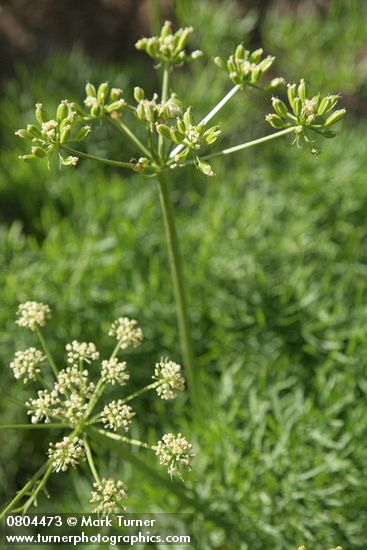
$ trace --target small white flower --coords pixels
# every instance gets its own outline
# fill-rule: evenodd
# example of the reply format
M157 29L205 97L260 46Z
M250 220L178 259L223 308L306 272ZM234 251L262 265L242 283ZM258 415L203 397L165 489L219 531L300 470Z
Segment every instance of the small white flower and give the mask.
M177 396L177 392L173 390L182 391L185 389L185 380L181 374L181 365L167 359L163 359L158 363L156 363L153 379L159 382L159 384L156 389L158 395L163 399L169 400L173 399Z
M114 400L105 406L101 414L101 422L108 428L114 431L122 427L125 431L129 430L132 419L135 415L135 413L131 407L122 403L124 402L121 400L116 401Z
M47 319L51 318L51 311L48 305L39 302L33 301L28 301L19 305L17 313L18 318L16 322L19 326L28 328L35 332L37 325L41 326L45 325Z
M43 420L44 417L46 423L50 421L49 416L53 413L52 407L59 403L59 399L55 390L51 391L45 390L38 390L38 398L31 399L26 402L26 406L29 407L27 414L32 416L31 420L33 424L35 424Z
M80 342L75 340L71 343L66 345L67 355L67 362L72 364L81 361L88 363L99 358L99 354L94 343Z
M85 397L89 397L93 391L95 387L93 383L88 381L88 371L86 370L80 371L77 365L73 365L62 370L58 373L57 380L55 384L55 390L60 394L65 394L76 391L81 395Z
M100 483L94 483L93 485L95 489L92 493L90 502L96 504L96 506L93 510L93 513L104 513L108 514L117 513L122 510L127 509L122 502L127 498L127 491L126 487L122 481L115 481L112 479L102 479Z
M141 342L143 338L143 333L140 327L137 326L137 321L133 319L126 317L121 317L112 323L109 332L109 336L114 336L120 343L121 349L125 349L129 346L137 347Z
M102 361L101 377L104 381L109 383L113 385L117 384L120 385L124 385L129 378L129 374L126 372L127 364L126 362L119 362L117 358Z
M58 124L56 120L50 120L42 124L42 126L41 130L42 134L50 140L54 139L56 134L56 130L58 126Z
M87 96L84 101L84 103L86 106L86 107L90 108L99 103L96 97L91 96Z
M85 459L85 450L83 442L80 438L76 437L72 438L65 436L63 440L55 444L51 443L48 452L48 454L52 460L53 469L57 472L65 471L70 467L75 467L80 461Z
M85 397L73 391L65 400L61 401L59 406L53 410L55 415L65 418L67 422L74 426L76 426L83 418L86 412L88 407L88 403L85 398Z
M40 372L39 364L40 366L46 359L45 355L40 351L32 347L31 347L23 351L16 351L13 361L9 364L14 373L16 379L24 378L24 383L32 379L36 379L36 375Z
M156 454L159 458L160 464L166 466L171 477L176 473L182 480L182 478L179 469L182 466L190 470L190 465L195 455L192 452L192 446L180 432L176 437L171 432L163 436L161 441L158 442L156 449Z

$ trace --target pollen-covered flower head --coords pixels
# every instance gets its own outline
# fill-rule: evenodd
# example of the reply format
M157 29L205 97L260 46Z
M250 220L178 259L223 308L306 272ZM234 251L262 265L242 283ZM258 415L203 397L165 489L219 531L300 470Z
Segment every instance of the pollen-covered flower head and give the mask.
M127 364L126 362L119 362L117 358L113 358L111 359L102 361L101 376L102 380L113 385L125 385L130 376L128 372L126 372Z
M113 322L110 328L109 332L109 336L114 336L120 343L120 348L125 349L130 346L137 347L142 342L143 338L143 334L142 329L138 326L138 322L134 319L131 319L127 317L121 317Z
M15 378L18 379L23 378L25 383L29 380L36 379L38 373L40 373L40 369L39 366L44 362L46 358L44 354L40 351L33 347L31 347L23 351L18 351L16 352L13 360L10 364L10 368L13 370Z
M177 395L177 391L183 391L185 388L185 380L181 373L181 365L167 359L161 359L161 362L156 363L153 377L159 384L156 389L158 395L163 399L169 400L174 399Z
M90 342L78 342L77 340L73 340L72 342L66 345L67 357L67 362L72 364L81 361L88 363L99 358L99 353L96 348L95 344Z
M42 326L46 325L46 320L51 317L51 311L48 305L40 302L32 301L27 301L27 302L20 304L17 311L17 318L16 322L19 326L28 328L35 332L37 325Z
M159 458L160 464L166 466L171 477L176 473L181 478L180 468L184 467L190 471L190 466L194 456L192 452L192 446L180 432L176 437L171 432L163 436L161 441L158 442L156 449L156 454Z
M95 490L92 493L90 502L96 505L92 513L101 513L110 514L117 513L126 509L126 508L123 502L127 497L127 490L125 484L121 481L116 481L112 479L102 479L99 483L95 482L93 485Z
M55 444L51 443L49 448L48 453L52 461L53 468L55 472L65 471L69 468L75 467L81 461L85 459L85 450L83 442L80 438L76 437L72 438L67 436Z
M122 400L115 401L115 400L106 405L102 411L101 416L101 421L106 427L114 431L122 427L125 431L129 430L132 418L136 415L131 406L125 405Z

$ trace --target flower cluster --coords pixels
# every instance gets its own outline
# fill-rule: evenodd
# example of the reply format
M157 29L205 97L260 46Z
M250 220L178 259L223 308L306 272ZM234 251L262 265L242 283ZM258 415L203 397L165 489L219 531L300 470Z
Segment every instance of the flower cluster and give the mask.
M73 438L65 436L61 441L54 444L51 443L48 452L49 456L52 461L53 468L55 472L65 471L69 468L73 468L81 461L85 459L85 450L83 442L80 438L76 437Z
M275 128L280 129L293 126L296 134L296 141L299 146L301 136L309 147L312 154L318 154L319 150L314 141L304 132L308 129L327 138L332 138L336 136L335 131L329 129L343 118L346 113L344 108L333 111L339 100L339 95L328 95L322 98L320 94L311 96L305 82L302 78L299 85L294 84L288 84L287 89L287 93L290 110L282 100L276 97L272 97L272 102L275 113L268 114L265 119Z
M94 343L78 342L77 340L73 340L72 342L66 345L67 357L67 362L71 364L81 362L91 363L91 361L98 360L99 354Z
M103 479L99 482L95 482L93 486L95 490L92 493L90 502L96 505L92 512L97 513L101 513L110 514L117 513L126 509L126 508L122 502L127 498L127 491L126 487L122 481L116 481L112 479Z
M185 62L197 59L204 54L199 50L195 50L190 55L186 52L185 48L189 37L193 31L193 27L189 27L177 30L176 33L172 33L172 22L166 21L161 30L160 36L155 36L147 38L143 38L138 41L135 46L139 50L145 51L150 57L158 61L172 65L180 65Z
M123 92L120 88L110 88L109 83L108 82L104 82L99 85L97 91L93 84L87 82L86 89L86 97L84 101L85 106L90 109L90 115L97 118L102 116L105 114L118 113L125 107L126 103L124 99L121 96Z
M167 467L169 475L172 477L175 473L182 479L180 468L184 467L190 471L190 466L194 456L192 452L192 446L180 432L176 437L171 432L163 436L161 441L159 441L156 447L156 454L159 458L160 464Z
M18 379L23 378L25 383L29 380L34 380L40 372L39 366L44 362L46 358L44 354L40 351L33 347L31 347L23 351L18 351L16 352L13 360L10 364L10 368L13 370L15 378Z
M246 50L242 44L241 44L236 47L235 53L226 60L220 57L215 57L214 62L222 69L226 70L231 80L234 84L243 86L248 85L255 85L260 79L266 71L270 68L276 58L269 55L262 59L264 49L260 48L252 52Z
M112 359L102 361L101 375L101 379L105 382L114 385L116 384L121 386L125 385L130 376L128 372L126 372L127 366L127 362L119 362L117 358L110 358Z
M57 391L54 390L50 391L46 389L44 390L39 390L37 394L39 396L36 398L30 399L25 403L28 408L27 414L32 416L31 420L33 424L36 424L44 419L46 423L50 421L50 417L53 412L53 407L58 404L59 400L58 399Z
M26 129L21 129L16 132L16 135L32 143L31 154L23 155L18 158L28 161L38 158L43 158L47 157L50 161L54 154L58 157L60 165L76 165L78 161L78 157L72 156L64 156L61 148L70 142L79 142L84 140L91 132L91 127L88 125L80 125L81 120L79 107L74 103L63 99L57 108L55 118L49 118L40 102L36 104L35 115L38 125L32 124L28 124Z
M153 378L160 384L156 388L157 393L162 399L169 400L174 399L177 395L176 391L183 391L185 388L185 380L181 374L181 365L167 359L163 359L156 364Z
M137 119L147 124L151 131L152 131L156 123L161 123L176 117L181 114L183 105L176 94L173 93L165 102L158 102L158 96L156 92L150 100L145 97L145 93L143 89L139 87L134 87L134 97L138 104L136 110Z
M204 124L195 125L190 107L184 113L182 118L177 117L175 127L170 127L164 124L158 124L156 128L159 134L176 144L184 146L183 150L174 157L176 163L186 160L190 152L194 153L195 165L201 172L208 176L213 176L214 173L209 164L197 157L196 153L202 146L214 144L221 134L218 124L206 129Z
M106 404L102 411L100 419L103 424L108 428L114 431L117 431L117 429L122 428L126 431L129 430L132 419L135 415L135 413L131 407L124 404L123 400L114 401Z
M136 320L125 317L121 317L112 323L108 335L115 337L119 341L119 345L121 349L125 349L130 346L137 347L142 342L143 338L143 333Z
M46 320L51 317L51 311L48 305L39 302L33 301L27 301L27 302L20 304L17 311L17 315L18 319L16 321L17 324L22 327L28 328L33 331L36 331L37 325L42 326L46 325Z

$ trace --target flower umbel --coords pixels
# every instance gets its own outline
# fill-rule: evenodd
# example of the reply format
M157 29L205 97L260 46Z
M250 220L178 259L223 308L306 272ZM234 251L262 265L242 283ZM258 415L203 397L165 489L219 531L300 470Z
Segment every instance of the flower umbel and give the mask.
M78 342L77 340L73 340L72 342L66 345L67 357L67 362L72 364L80 361L88 363L92 363L90 362L99 359L99 354L94 343Z
M239 44L234 53L226 60L220 57L214 58L214 62L222 69L226 70L231 80L234 84L243 86L248 85L255 85L260 79L266 71L270 68L276 58L269 55L262 59L264 49L260 48L252 52L246 50L242 44Z
M106 404L101 413L101 422L108 428L114 431L122 427L125 431L129 430L132 419L135 415L135 413L131 407L123 403L123 400L114 401Z
M126 372L127 364L126 362L119 362L117 358L113 358L111 359L102 361L101 377L103 381L109 383L113 385L117 384L122 386L125 385L130 376L128 372Z
M95 508L93 509L93 513L103 513L110 514L117 513L126 509L126 508L123 502L127 497L127 490L125 484L121 481L116 481L112 479L103 479L99 482L93 483L94 490L91 495L91 503L95 504Z
M156 364L153 379L160 383L159 384L156 389L157 393L162 399L169 400L176 398L177 394L177 391L183 391L185 388L185 380L181 373L181 365L167 359L160 359L162 360Z
M161 441L158 442L156 449L156 454L159 458L160 464L166 466L171 477L176 473L182 480L182 476L179 468L184 467L190 471L190 466L194 456L192 452L192 446L180 432L176 437L171 432L163 436Z
M19 326L28 328L33 331L36 331L37 325L42 326L46 325L46 320L51 317L51 311L48 305L40 302L32 301L27 301L27 302L20 304L18 308L17 313L18 318L16 322Z
M85 451L82 439L75 437L72 439L66 436L63 440L55 444L51 443L49 449L48 453L52 461L53 468L55 472L65 471L69 468L73 468L83 460L85 459Z
M13 360L10 364L10 368L13 370L15 378L18 379L23 378L25 383L29 380L34 380L40 372L39 366L46 360L46 356L40 351L33 347L31 347L23 351L18 351L16 352Z
M120 343L120 348L125 349L130 346L137 347L142 342L143 338L143 333L136 320L125 317L121 317L113 322L109 331L109 336L114 336Z

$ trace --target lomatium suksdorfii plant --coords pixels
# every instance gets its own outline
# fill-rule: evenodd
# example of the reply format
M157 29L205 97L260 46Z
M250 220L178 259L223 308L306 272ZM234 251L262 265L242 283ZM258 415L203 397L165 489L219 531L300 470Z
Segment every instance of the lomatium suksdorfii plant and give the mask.
M155 446L125 436L136 417L131 402L148 391L155 390L159 398L172 401L186 387L180 365L166 358L159 360L152 371L150 384L132 393L124 392L118 400L108 400L109 389L114 386L125 387L130 377L128 366L119 356L125 349L138 347L143 339L143 333L136 320L122 317L113 322L108 333L117 342L110 356L102 360L94 343L74 341L66 345L66 360L62 370L58 367L49 350L41 329L52 314L47 304L30 301L19 305L17 325L30 329L37 336L41 349L32 347L16 352L10 367L13 371L15 378L31 384L36 393L25 402L31 424L9 426L15 428L31 427L35 429L43 428L67 432L56 441L49 444L48 459L35 475L15 497L0 515L0 519L8 511L26 511L32 504L36 504L40 492L47 494L46 483L52 472L65 472L85 461L90 469L93 486L90 501L95 512L114 513L124 509L127 496L127 489L123 481L101 477L96 466L90 443L94 435L98 434L122 443L139 446L155 452L160 464L166 467L170 476L178 475L182 480L181 469L189 469L194 456L191 445L181 433L175 435L167 432ZM95 381L91 380L91 363L98 363L98 374Z
M288 135L300 147L304 141L314 155L320 151L314 138L335 137L334 125L346 114L344 109L335 110L339 95L310 94L303 79L299 85L288 84L288 105L280 98L272 97L274 113L266 116L266 121L277 131L247 142L224 149L207 150L215 147L221 135L220 125L209 123L237 93L252 88L272 92L286 84L282 77L268 79L266 74L273 65L274 57L263 53L262 48L252 52L239 45L227 59L218 56L213 60L227 75L233 85L226 95L199 121L194 109L174 92L171 78L175 69L202 57L202 51L188 52L187 43L193 29L189 27L173 32L170 23L166 21L159 36L138 40L137 49L146 52L156 63L155 67L162 73L162 90L149 98L142 87L136 86L133 91L134 103L130 104L123 91L105 82L96 87L89 82L86 86L86 97L82 106L65 98L51 118L41 103L36 104L35 121L16 133L31 145L31 151L20 158L28 162L41 157L51 166L77 166L80 159L86 159L157 178L174 292L182 357L192 404L199 411L198 389L180 253L169 186L170 172L192 165L205 176L212 177L215 173L210 161ZM127 376L125 364L118 361L116 355L125 340L135 346L140 334L130 320L120 320L113 330L120 336L119 344L110 358L102 362L100 379L95 387L89 380L86 364L98 357L93 345L74 342L68 346L69 367L59 372L46 351L56 378L54 386L40 390L36 398L30 400L28 408L34 422L58 420L72 426L71 433L50 448L49 462L32 482L36 496L46 482L38 482L41 475L46 479L52 470L61 470L74 465L86 456L96 479L96 489L92 500L97 503L124 498L126 490L121 483L98 478L83 429L91 423L102 422L110 430L127 428L135 413L127 403L130 398L108 404L97 416L90 416L101 395L110 384L124 384ZM135 150L134 158L112 159L90 154L75 147L88 140L104 123L130 141ZM189 465L192 456L190 444L180 435L166 434L155 450L172 475L180 465ZM163 360L156 367L153 385L161 398L170 399L183 385L179 365ZM40 380L45 357L41 350L30 348L17 353L12 365L16 377L34 381ZM26 317L21 316L18 323L33 323L35 330L49 314L47 306L23 305ZM145 139L135 130L134 125L142 127ZM29 486L20 495L26 495Z

